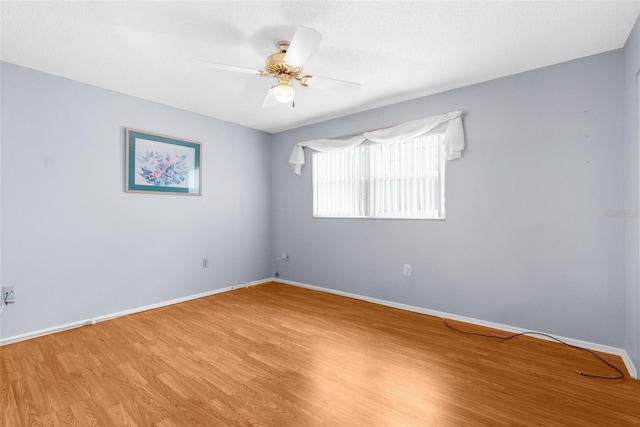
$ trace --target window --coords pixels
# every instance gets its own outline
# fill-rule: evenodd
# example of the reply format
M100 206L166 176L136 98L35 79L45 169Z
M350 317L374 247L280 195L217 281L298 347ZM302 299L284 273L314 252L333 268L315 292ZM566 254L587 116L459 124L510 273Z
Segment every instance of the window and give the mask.
M442 133L425 135L389 144L364 144L352 149L330 152L314 152L312 169L313 191L313 215L318 217L385 218L445 219L445 153Z

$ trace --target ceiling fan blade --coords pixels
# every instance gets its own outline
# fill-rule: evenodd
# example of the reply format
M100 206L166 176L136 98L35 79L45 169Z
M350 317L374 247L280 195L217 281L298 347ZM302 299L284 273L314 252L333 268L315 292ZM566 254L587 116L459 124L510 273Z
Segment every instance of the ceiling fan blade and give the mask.
M361 84L352 82L316 76L309 76L305 78L305 82L307 86L313 88L322 90L335 91L350 93L356 92L361 88Z
M314 29L306 27L299 27L295 33L284 58L285 63L295 68L302 66L310 56L314 53L322 39L322 35Z
M269 89L263 102L262 107L263 108L271 108L276 107L280 105L273 95L271 89Z
M250 74L260 75L262 71L244 67L225 64L201 60L196 61L206 65L210 67L222 70L236 72L240 72Z

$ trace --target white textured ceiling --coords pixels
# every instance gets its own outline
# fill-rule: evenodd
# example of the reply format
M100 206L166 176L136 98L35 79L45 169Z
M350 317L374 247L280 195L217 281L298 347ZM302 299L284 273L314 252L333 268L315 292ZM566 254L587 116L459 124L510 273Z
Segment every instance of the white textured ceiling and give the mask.
M640 1L471 2L383 1L374 2L258 1L141 2L127 1L89 2L23 2L1 1L0 6L1 60L265 131L276 132L414 98L623 47L640 12ZM324 36L319 48L304 66L304 73L362 83L359 93L340 94L298 87L295 108L282 105L272 109L260 108L272 78L212 69L194 61L199 59L261 69L266 56L276 51L275 42L290 39L298 26L312 27Z

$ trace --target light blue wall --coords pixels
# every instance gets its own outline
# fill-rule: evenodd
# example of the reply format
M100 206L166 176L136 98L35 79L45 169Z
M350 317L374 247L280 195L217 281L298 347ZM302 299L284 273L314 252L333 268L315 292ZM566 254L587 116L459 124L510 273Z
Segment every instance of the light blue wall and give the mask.
M2 123L1 146L2 283L16 286L17 303L7 308L2 315L1 337L5 338L103 315L268 277L270 273L270 135L265 133L1 62ZM128 194L124 192L124 144L125 126L202 142L203 193L201 197L169 195ZM202 269L202 258L209 259L209 269Z
M638 162L638 106L636 76L640 70L640 19L636 24L624 48L625 57L624 92L625 168L625 198L627 214L626 218L625 289L625 349L630 356L636 368L640 368L640 293L638 275L639 255L638 200L639 185Z
M3 313L0 339L270 276L273 259L286 250L292 258L279 269L285 279L624 348L638 367L638 220L625 215L638 209L638 149L635 134L635 73L640 66L638 26L624 49L272 135L4 63L0 63L1 105L0 151L1 283L15 285L19 302ZM298 178L286 163L293 145L302 140L340 135L455 110L464 110L468 145L462 159L447 163L448 219L439 221L312 219L310 167ZM124 127L131 127L203 141L203 197L124 194ZM403 263L413 264L413 276L402 276ZM201 269L201 258L209 258L210 269Z
M606 53L277 134L273 139L273 233L272 258L287 250L291 260L280 265L281 278L449 313L620 347L624 342L624 246L625 220L618 215L624 210L623 133L623 51ZM462 159L447 163L447 219L443 221L312 219L311 168L304 168L302 176L295 176L286 161L296 141L340 135L394 124L455 110L464 110L467 146ZM413 265L413 276L403 276L403 263Z

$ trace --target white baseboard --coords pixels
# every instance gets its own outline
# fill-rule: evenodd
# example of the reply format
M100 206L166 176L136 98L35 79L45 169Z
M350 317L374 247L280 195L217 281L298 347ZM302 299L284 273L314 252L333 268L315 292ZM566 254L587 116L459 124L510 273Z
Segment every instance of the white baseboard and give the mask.
M620 354L621 357L628 371L630 376L640 381L640 377L636 368L633 362L626 351L623 349L621 349L622 354Z
M209 296L241 288L244 288L272 281L272 279L265 279L263 280L248 282L243 282L239 284L226 287L188 296L178 298L149 305L122 311L119 312L82 320L39 330L9 337L0 340L0 346L18 342L54 333L89 325L91 325L108 320L113 319L132 314L163 307L192 300Z
M516 327L453 314L384 300L316 286L306 284L278 278L272 278L271 280L280 283L347 297L399 309L463 322L505 331L513 333L521 333L529 331ZM575 339L551 334L546 335L551 335L568 344L579 347L595 351L616 355L621 357L630 376L636 379L640 379L636 368L625 350L620 348ZM529 335L533 337L550 341L555 341L550 338L540 335Z

